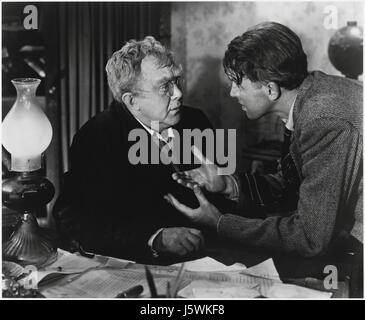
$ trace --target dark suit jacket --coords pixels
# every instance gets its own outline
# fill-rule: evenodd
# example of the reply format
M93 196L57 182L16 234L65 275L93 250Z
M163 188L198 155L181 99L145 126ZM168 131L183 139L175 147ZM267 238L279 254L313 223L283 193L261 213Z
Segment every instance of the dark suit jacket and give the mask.
M286 252L297 253L304 256L312 256L325 254L330 250L339 250L352 236L362 242L362 100L362 83L340 77L330 76L320 72L312 72L300 86L293 110L294 130L290 147L290 152L293 162L274 175L258 176L243 173L239 179L241 192L240 199L241 204L253 203L262 207L271 207L283 200L288 193L297 200L296 205L289 211L276 212L274 216L268 216L264 219L248 219L241 216L226 214L220 221L218 227L219 234L243 243Z
M123 105L114 102L107 110L97 115L86 123L75 136L71 148L71 170L66 173L63 190L54 210L59 230L63 239L76 239L82 246L86 250L106 255L135 259L143 258L152 255L147 243L152 234L163 227L191 226L190 222L163 199L163 196L169 192L175 195L181 202L194 207L199 207L192 191L181 186L172 179L171 175L174 171L172 165L155 164L141 165L132 165L128 159L128 150L136 142L127 140L131 129L138 128L145 130ZM211 126L207 118L200 110L187 107L183 107L181 121L173 128L180 132L185 128L190 129L197 128L202 130ZM193 167L188 165L182 169L188 169ZM149 144L152 142L148 133Z

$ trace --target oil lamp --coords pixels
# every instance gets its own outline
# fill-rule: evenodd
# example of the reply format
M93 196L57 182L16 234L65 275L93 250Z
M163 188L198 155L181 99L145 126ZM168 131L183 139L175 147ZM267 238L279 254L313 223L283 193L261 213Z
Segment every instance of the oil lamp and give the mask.
M3 259L15 261L20 264L40 266L52 261L58 254L50 231L39 227L35 215L53 198L55 190L51 182L42 175L42 155L52 140L52 128L50 122L38 104L35 93L40 81L39 79L29 78L21 78L12 80L17 92L16 101L2 123L2 143L4 147L11 155L11 171L15 174L2 182L2 201L5 206L21 213L21 218L18 222L15 230L3 245Z

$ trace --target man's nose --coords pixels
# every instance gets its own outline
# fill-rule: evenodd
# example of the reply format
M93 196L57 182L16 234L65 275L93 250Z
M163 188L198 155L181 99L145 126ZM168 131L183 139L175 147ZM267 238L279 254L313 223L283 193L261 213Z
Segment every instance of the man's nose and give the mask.
M179 100L182 96L182 92L180 88L175 84L174 85L173 90L173 94L171 98L171 99L175 100Z
M233 97L237 97L239 96L239 92L238 87L233 81L232 83L230 92L230 96Z

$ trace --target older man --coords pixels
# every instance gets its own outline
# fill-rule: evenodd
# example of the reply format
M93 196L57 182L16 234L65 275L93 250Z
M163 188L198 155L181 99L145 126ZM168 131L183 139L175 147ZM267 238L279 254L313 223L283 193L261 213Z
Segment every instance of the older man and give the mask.
M153 141L166 146L174 143L173 127L178 133L187 128L198 128L203 130L211 125L201 111L182 106L182 93L179 84L181 69L176 65L171 52L152 37L147 37L141 41L131 41L125 44L122 49L114 53L108 62L106 68L109 85L115 100L110 107L87 122L75 136L71 149L71 169L65 176L65 185L55 209L55 215L63 238L77 241L83 249L101 254L140 260L144 258L161 255L177 255L182 256L196 252L203 246L203 236L200 230L191 227L191 223L163 200L163 195L169 192L179 195L181 200L197 204L193 192L179 185L178 189L170 176L174 170L174 165L133 163L128 155L131 148L136 142L128 138L133 129L143 130L150 138L145 146L149 150ZM158 128L153 126L158 123Z
M170 194L166 199L198 224L209 226L222 237L229 238L244 244L272 250L309 256L323 255L332 249L336 251L350 243L362 242L362 86L360 82L325 74L318 71L307 73L307 59L298 36L286 26L272 22L256 25L230 42L223 61L227 77L232 81L231 96L236 98L249 119L256 119L273 112L286 122L284 145L280 171L276 174L263 176L247 174L232 176L218 176L215 165L204 165L198 169L174 175L178 182L194 189L201 205L198 209L191 209L178 201ZM241 205L254 205L266 209L268 216L253 218L248 210L242 209L240 215L222 212L208 202L197 185L210 191L222 193L231 198L237 198Z

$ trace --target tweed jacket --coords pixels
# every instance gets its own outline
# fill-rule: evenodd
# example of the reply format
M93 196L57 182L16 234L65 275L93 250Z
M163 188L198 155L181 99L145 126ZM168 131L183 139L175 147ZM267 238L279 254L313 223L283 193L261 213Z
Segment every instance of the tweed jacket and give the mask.
M228 214L223 215L217 224L217 231L221 236L230 238L245 244L263 247L269 249L309 256L322 255L353 236L362 241L362 86L360 82L315 71L309 74L301 85L293 109L294 131L291 138L290 151L292 165L287 165L276 174L263 176L247 174L239 174L240 204L246 208L240 215ZM281 208L276 205L284 199L295 199L295 205L260 218L254 218L247 211L248 203L268 209Z

